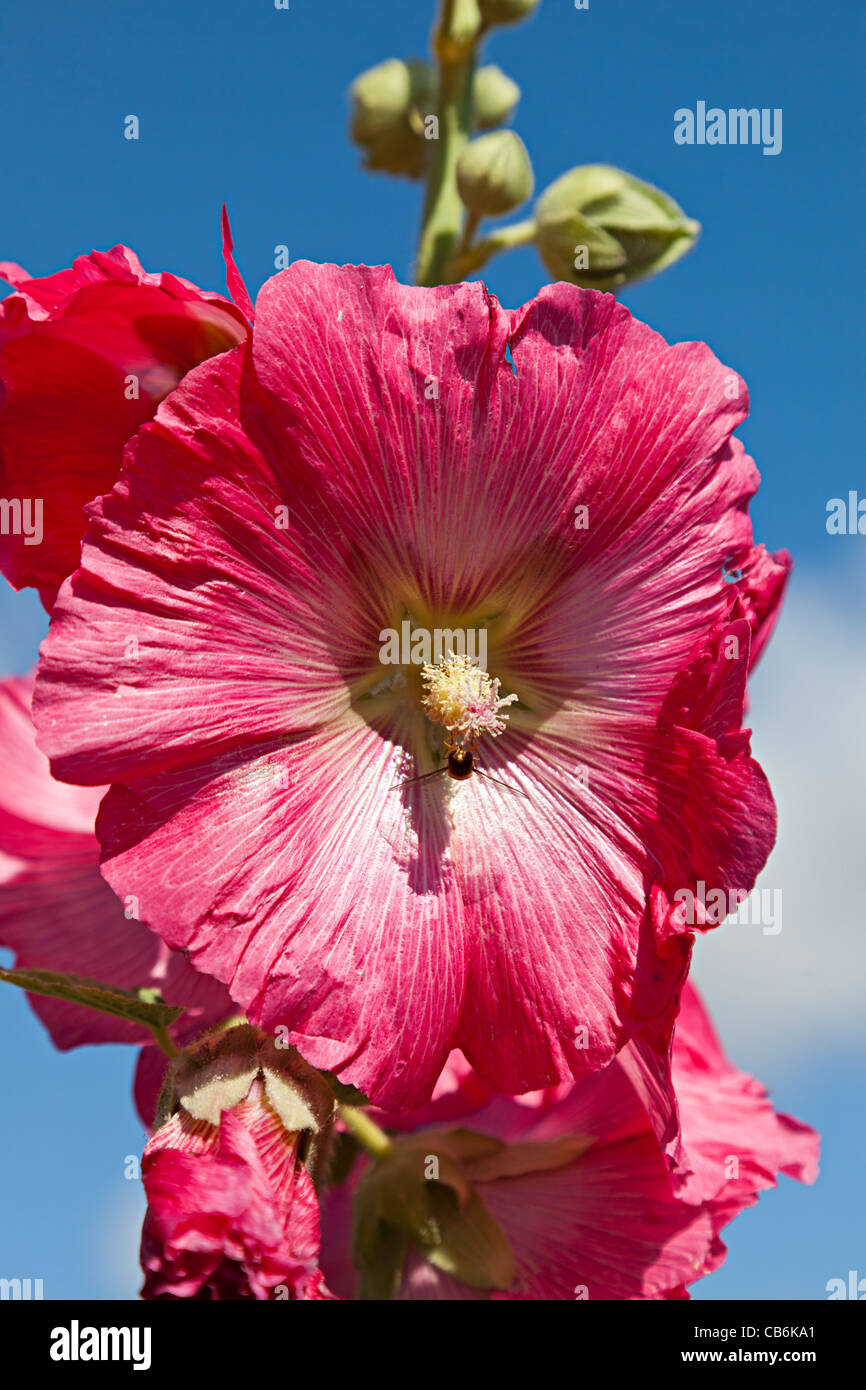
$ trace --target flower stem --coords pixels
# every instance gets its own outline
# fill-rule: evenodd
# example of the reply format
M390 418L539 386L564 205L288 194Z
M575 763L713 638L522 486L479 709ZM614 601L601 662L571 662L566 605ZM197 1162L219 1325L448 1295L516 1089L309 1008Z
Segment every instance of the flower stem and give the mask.
M445 272L463 225L463 206L457 190L456 177L457 159L470 134L473 115L472 86L481 21L477 0L442 0L439 21L434 32L433 46L439 72L438 136L432 152L416 267L416 283L431 287L445 282Z
M454 260L456 261L470 250L482 218L479 212L468 211L464 229L454 254Z
M392 1147L392 1142L384 1130L371 1119L364 1111L346 1104L339 1104L337 1108L339 1118L366 1151L374 1157L381 1158L388 1154Z
M156 1041L166 1056L172 1058L178 1056L178 1050L175 1046L166 1028L153 1025L151 1025L151 1030Z
M459 280L479 269L498 253L515 247L532 243L535 236L535 220L531 218L493 231L473 245L461 245L456 251L447 267L448 277Z

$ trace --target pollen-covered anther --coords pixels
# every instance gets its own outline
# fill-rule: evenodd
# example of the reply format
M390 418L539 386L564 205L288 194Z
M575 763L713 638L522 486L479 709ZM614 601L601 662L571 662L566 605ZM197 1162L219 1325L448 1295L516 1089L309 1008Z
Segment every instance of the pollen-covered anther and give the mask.
M467 656L449 653L434 664L424 664L421 674L426 690L421 702L429 718L449 731L453 738L458 738L465 744L472 744L483 734L495 736L504 732L508 715L500 711L518 699L516 694L499 697L500 682L498 678L492 678Z

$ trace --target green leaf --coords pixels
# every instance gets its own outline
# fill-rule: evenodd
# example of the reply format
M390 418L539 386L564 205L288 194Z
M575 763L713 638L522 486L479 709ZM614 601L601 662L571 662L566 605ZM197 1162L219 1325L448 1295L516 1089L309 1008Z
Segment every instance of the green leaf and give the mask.
M29 992L59 999L130 1021L151 1029L165 1029L183 1013L183 1009L154 1000L154 990L127 991L86 978L42 969L0 969L0 980L17 986Z

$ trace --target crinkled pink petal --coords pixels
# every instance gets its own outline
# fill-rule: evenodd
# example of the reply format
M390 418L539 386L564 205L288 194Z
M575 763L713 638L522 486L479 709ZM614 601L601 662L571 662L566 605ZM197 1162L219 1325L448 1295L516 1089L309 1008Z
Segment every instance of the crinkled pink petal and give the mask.
M283 752L270 758L238 760L233 795L221 798L221 786L190 778L185 783L141 783L113 789L100 822L107 853L103 871L112 883L132 874L142 885L141 913L150 923L158 919L167 942L187 950L200 969L231 982L232 996L267 1030L286 1025L308 1061L317 1066L354 1072L354 1053L365 1052L364 1082L378 1094L391 1090L424 1099L432 1060L443 1064L454 1032L465 967L460 897L426 842L420 856L397 797L390 796L394 772L380 739L362 725L348 724L316 738L305 751L309 770L290 785L273 774L292 765ZM181 868L177 858L178 832L193 849L205 835L209 850L222 863L229 891L216 897L209 862L199 853ZM393 833L387 838L377 817L381 805L389 806ZM350 766L353 798L346 798L343 780ZM212 820L215 800L224 807L217 823ZM250 932L237 928L257 918L260 925ZM182 789L176 803L165 800Z
M515 1249L517 1267L514 1288L498 1298L573 1299L583 1292L587 1299L657 1299L712 1270L717 1264L713 1225L709 1212L678 1201L671 1193L666 1171L653 1136L646 1134L617 1144L595 1146L579 1162L544 1174L532 1174L480 1185L481 1192Z
M815 1182L818 1172L819 1135L808 1126L782 1112L775 1111L764 1085L733 1066L722 1050L712 1024L696 990L691 986L684 994L677 1027L673 1059L673 1079L682 1118L683 1143L691 1173L681 1194L687 1202L714 1202L733 1213L756 1201L760 1191L775 1184L779 1172L807 1183Z
M233 1004L223 984L199 972L126 911L99 873L99 847L92 825L103 789L80 788L57 782L51 776L47 760L37 749L30 713L33 679L12 677L0 682L0 754L5 774L0 787L0 945L16 951L16 965L68 972L124 988L159 988L167 1003L184 1006L185 1012L171 1030L183 1042L232 1011ZM30 1004L60 1050L95 1042L153 1043L152 1033L144 1027L89 1009L45 996L29 995Z
M319 1228L318 1205L310 1176L297 1159L297 1136L288 1134L271 1108L257 1095L221 1115L219 1128L177 1114L150 1139L144 1154L142 1174L149 1205L142 1238L142 1265L145 1272L143 1298L273 1299L326 1299L332 1297L318 1271Z
M737 593L752 630L751 665L755 665L762 653L776 625L794 561L787 550L768 553L764 546L754 546L740 564L742 579L736 585Z
M9 261L0 261L0 279L14 288L18 289L28 281L33 279L29 272L15 262Z
M655 1046L663 1047L687 964L691 938L680 923L680 940L671 939L674 918L656 935L651 900L653 886L672 894L700 880L727 888L751 889L775 837L775 808L763 774L741 746L734 749L687 727L665 727L632 717L572 713L553 716L527 746L515 781L526 798L483 783L461 799L454 816L456 864L469 914L469 939L477 942L459 1037L460 1046L485 1080L511 1093L530 1089L539 1077L548 1082L605 1065L632 1032L653 1034L656 1021L663 1020ZM498 1031L524 1039L509 1072L498 1054L493 1073L486 1060L491 998L509 1002ZM494 755L488 760L493 774L506 780L510 769ZM490 810L496 804L496 836L489 834ZM579 767L590 769L585 786L576 775ZM543 1043L538 1019L550 1021Z

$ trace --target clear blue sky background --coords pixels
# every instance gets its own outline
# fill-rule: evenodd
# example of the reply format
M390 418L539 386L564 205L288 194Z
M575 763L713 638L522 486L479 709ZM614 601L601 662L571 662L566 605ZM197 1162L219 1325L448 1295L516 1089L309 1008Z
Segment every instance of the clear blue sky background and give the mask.
M515 121L533 156L539 190L573 163L602 161L620 165L666 189L705 227L699 247L679 265L623 296L634 312L672 339L703 338L749 381L753 413L741 432L765 479L753 512L759 538L794 551L799 566L778 648L784 676L756 686L754 724L791 730L780 768L796 767L803 739L846 718L838 702L862 649L866 537L829 538L824 527L826 500L866 486L863 462L863 10L859 0L729 0L723 5L664 0L595 0L581 13L567 0L544 0L534 22L499 34L486 52L517 80L525 93ZM0 116L5 155L0 196L0 255L45 275L84 251L126 241L150 270L169 269L211 288L224 287L219 238L219 205L230 206L239 263L253 292L273 270L274 246L285 242L293 258L393 264L399 278L410 279L419 204L419 186L364 173L347 137L346 88L359 71L384 57L425 53L433 0L293 0L287 13L268 0L151 0L147 5L7 1L4 12ZM46 1296L127 1297L138 1288L130 1251L141 1203L140 1185L123 1179L124 1157L139 1150L142 1136L128 1096L133 1054L117 1047L55 1054L18 992L5 988L0 998L0 1275L44 1277ZM807 1006L812 983L803 970L775 1013L773 971L758 1003L769 1010L765 1029L734 1006L738 991L717 989L724 1034L734 1057L773 1085L781 1104L825 1130L824 1175L812 1192L786 1182L732 1228L729 1264L697 1290L697 1297L822 1298L827 1279L866 1267L863 1215L862 1030ZM673 141L673 112L702 100L723 107L783 108L783 153L767 158L758 147L679 147ZM36 602L0 593L0 672L29 668L45 626ZM486 279L506 305L529 299L546 277L531 247L491 264ZM841 985L854 966L820 910L805 925L840 978L839 1016L852 1010ZM855 816L862 801L863 742L859 726L840 755ZM826 628L827 611L841 634L827 661L797 647L796 632ZM823 844L794 844L820 905ZM140 141L123 139L123 119L132 112L141 118ZM799 1032L784 1031L792 1009L804 1018Z

